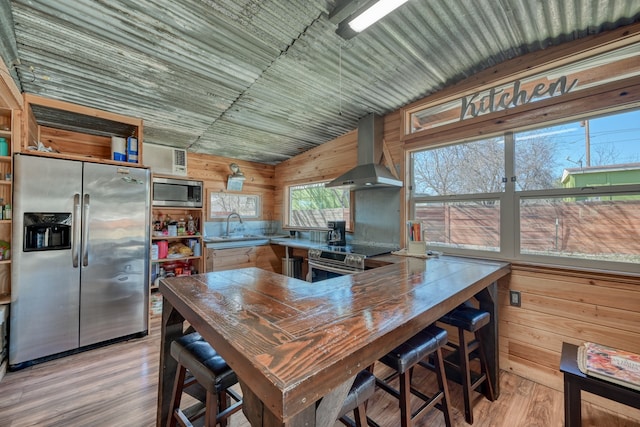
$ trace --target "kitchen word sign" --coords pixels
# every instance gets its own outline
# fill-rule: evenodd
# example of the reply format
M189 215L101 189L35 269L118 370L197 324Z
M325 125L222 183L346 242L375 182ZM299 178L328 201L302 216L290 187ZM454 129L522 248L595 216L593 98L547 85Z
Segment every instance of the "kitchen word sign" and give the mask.
M456 97L451 97L446 101L427 103L407 108L402 112L405 116L405 137L422 131L460 122L493 113L512 109L546 99L561 97L570 93L637 76L640 72L640 43L636 42L632 44L569 63L551 70L545 70L499 86L491 87L487 85L472 93L463 93Z
M520 80L515 81L510 87L491 88L489 91L476 93L462 98L460 110L460 121L473 117L527 104L533 101L566 94L576 87L579 79L575 78L569 84L566 76L561 76L556 80L548 83L544 82L536 83L530 90L522 85Z

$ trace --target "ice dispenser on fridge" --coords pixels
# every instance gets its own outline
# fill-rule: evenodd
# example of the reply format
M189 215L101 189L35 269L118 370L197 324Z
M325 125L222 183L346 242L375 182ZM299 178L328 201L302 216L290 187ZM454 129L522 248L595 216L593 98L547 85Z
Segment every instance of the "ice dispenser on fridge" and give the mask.
M71 213L37 213L29 212L24 214L24 245L23 249L25 252L34 251L65 249L71 248Z

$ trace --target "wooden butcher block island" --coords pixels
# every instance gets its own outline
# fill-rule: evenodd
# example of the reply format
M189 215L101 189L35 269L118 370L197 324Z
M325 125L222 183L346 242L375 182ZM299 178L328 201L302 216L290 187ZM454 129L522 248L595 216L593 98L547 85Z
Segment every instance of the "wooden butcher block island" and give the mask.
M497 280L511 272L509 263L444 256L432 259L402 258L393 264L352 275L311 283L255 268L251 268L164 279L160 283L160 290L164 297L157 426L166 425L176 363L170 355L170 343L183 333L183 322L188 322L219 352L238 376L244 397L244 412L252 426L331 426L357 373L461 303L475 296L481 307L492 314L483 342L489 361L494 389L498 394L497 301Z

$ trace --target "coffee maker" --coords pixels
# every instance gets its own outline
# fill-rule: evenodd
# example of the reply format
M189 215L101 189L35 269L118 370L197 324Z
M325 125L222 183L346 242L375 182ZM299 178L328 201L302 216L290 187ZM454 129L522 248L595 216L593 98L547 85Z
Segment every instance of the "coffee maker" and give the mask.
M339 246L345 246L346 244L345 232L346 228L346 221L329 221L328 226L327 241L328 245Z

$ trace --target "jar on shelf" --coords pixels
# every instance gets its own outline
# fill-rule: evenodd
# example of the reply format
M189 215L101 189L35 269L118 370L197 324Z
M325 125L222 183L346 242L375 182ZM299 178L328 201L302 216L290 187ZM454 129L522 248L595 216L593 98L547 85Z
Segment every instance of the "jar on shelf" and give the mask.
M187 224L187 234L190 235L195 235L196 233L196 227L195 222L192 215L188 215Z

